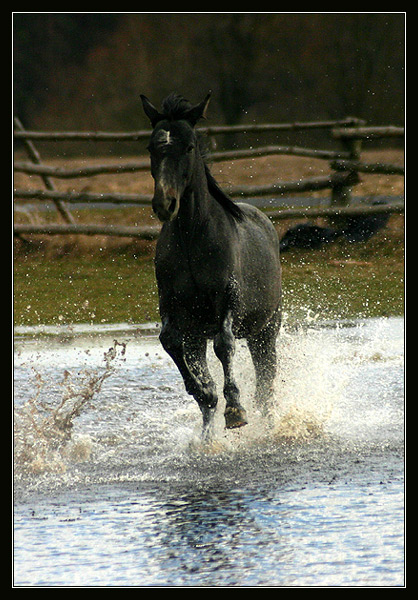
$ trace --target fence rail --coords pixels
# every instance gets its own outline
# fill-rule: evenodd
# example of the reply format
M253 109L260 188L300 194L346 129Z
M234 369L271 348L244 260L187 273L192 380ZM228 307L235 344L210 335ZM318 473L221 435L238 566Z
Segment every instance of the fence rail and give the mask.
M350 205L352 187L360 181L358 173L371 173L393 175L404 175L404 168L397 165L378 163L366 163L361 161L361 141L404 136L404 128L391 126L379 127L366 127L364 121L353 117L336 121L327 121L204 127L199 129L207 135L296 131L319 129L328 129L333 139L340 142L342 148L335 150L327 150L285 145L273 145L210 153L207 160L215 162L282 154L309 157L328 161L331 171L329 175L258 186L233 186L227 189L230 196L241 199L270 196L280 196L327 189L331 190L330 207L296 208L265 211L273 220L298 217L337 216L360 214L395 213L403 212L404 204L398 202L384 205L362 206ZM14 224L15 235L30 234L62 234L109 235L147 239L153 239L158 235L159 227L132 227L112 225L76 224L67 204L84 203L97 203L132 204L142 206L150 205L153 196L146 194L131 194L56 191L52 179L72 179L150 170L149 159L134 161L123 164L89 165L71 169L43 164L33 141L67 141L71 140L102 141L136 141L149 138L151 131L147 130L131 132L55 132L25 131L19 120L15 119L15 138L21 140L31 162L17 161L14 166L16 172L41 176L46 189L14 189L14 199L32 199L53 201L65 223L41 224Z
M382 127L363 127L339 129L334 129L333 133L333 137L339 139L348 139L365 140L380 139L386 137L404 137L404 127L388 126L384 126Z
M49 223L51 224L15 224L15 233L20 234L37 234L56 235L71 234L94 235L105 235L123 237L129 237L138 238L146 240L153 240L157 238L159 234L160 228L155 226L147 226L138 227L114 225L78 224Z
M364 121L353 117L340 120L311 122L276 123L272 124L250 124L230 126L224 125L203 127L197 128L198 131L210 136L224 134L248 133L259 132L295 131L313 129L327 129L337 127L345 127L364 124ZM94 132L82 131L64 132L60 131L50 132L18 130L14 132L14 138L19 139L46 141L80 141L84 140L97 141L136 141L149 138L151 134L151 130L143 130L128 132L102 132L98 131Z
M107 235L138 238L146 240L153 240L158 237L160 230L159 226L137 227L110 225L48 223L50 224L15 224L15 234L32 234L55 235L71 234L94 235ZM403 201L390 204L384 204L373 206L361 205L342 207L338 209L331 207L320 207L292 208L266 211L267 215L274 221L298 217L308 218L364 215L377 214L389 214L402 213L404 209Z
M55 178L64 179L70 179L86 177L105 174L116 174L130 172L145 171L149 171L149 159L145 159L122 164L109 164L85 166L71 169L18 161L14 163L14 171L27 174L44 175ZM213 152L208 154L207 158L210 163L273 155L290 155L330 160L333 159L349 159L350 155L348 152L303 148L295 146L262 146L264 147L220 152Z

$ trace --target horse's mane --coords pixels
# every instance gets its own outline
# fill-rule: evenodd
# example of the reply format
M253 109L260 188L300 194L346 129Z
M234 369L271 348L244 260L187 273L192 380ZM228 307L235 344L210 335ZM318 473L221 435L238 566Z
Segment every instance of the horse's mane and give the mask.
M201 133L197 132L199 147L204 163L207 182L210 195L231 215L240 222L243 218L243 213L240 207L222 190L210 171L206 161L208 152L205 140ZM181 96L173 92L163 100L162 106L163 116L170 120L181 120L192 107L191 103Z
M220 187L211 173L208 166L205 161L205 170L209 192L214 199L231 215L238 221L242 221L244 216L242 209L232 200L229 197Z

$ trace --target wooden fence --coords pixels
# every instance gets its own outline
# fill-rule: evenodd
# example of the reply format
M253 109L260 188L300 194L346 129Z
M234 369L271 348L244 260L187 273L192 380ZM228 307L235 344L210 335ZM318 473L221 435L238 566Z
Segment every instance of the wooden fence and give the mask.
M348 118L340 121L300 122L288 124L271 124L204 127L199 130L210 136L225 134L302 131L321 129L329 132L339 149L335 150L323 150L294 146L272 145L255 148L213 152L208 157L210 162L215 162L282 154L315 158L329 161L330 171L328 175L261 186L233 186L227 190L231 197L243 200L254 198L273 197L327 189L331 190L329 206L301 208L266 209L266 213L272 220L299 217L332 217L358 214L399 213L404 211L404 202L370 205L351 204L351 188L360 181L358 173L372 173L392 175L404 174L404 167L384 163L366 163L361 161L362 142L365 140L404 136L404 128L391 126L381 127L366 127L365 122L355 118ZM152 195L75 192L63 192L56 189L52 179L72 179L105 174L114 175L128 172L149 171L149 159L143 159L123 164L92 165L74 169L43 165L34 141L136 141L150 138L150 130L120 133L100 132L52 132L26 131L19 120L15 118L14 138L22 141L30 162L16 162L13 169L17 172L40 176L44 184L44 189L14 189L14 199L50 200L55 204L63 222L47 224L14 224L14 234L62 234L107 235L153 239L157 237L160 230L159 226L133 227L116 225L76 224L68 205L79 203L95 203L132 204L142 206L150 206Z

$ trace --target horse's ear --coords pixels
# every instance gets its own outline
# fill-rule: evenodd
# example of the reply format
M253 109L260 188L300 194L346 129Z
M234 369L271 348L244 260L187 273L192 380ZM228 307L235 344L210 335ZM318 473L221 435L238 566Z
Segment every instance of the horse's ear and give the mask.
M210 91L202 102L193 107L185 114L184 118L194 127L199 120L206 117L206 112L210 99L212 91Z
M144 111L146 115L149 119L153 128L163 117L153 105L145 95L140 95Z

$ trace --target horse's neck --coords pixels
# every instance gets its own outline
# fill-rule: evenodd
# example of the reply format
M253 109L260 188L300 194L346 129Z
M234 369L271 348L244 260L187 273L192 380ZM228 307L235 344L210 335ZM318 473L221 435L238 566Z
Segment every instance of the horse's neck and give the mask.
M180 208L178 218L179 224L184 233L190 233L210 224L213 211L213 203L211 200L203 167L202 171L195 174L191 184L186 190L180 202Z

